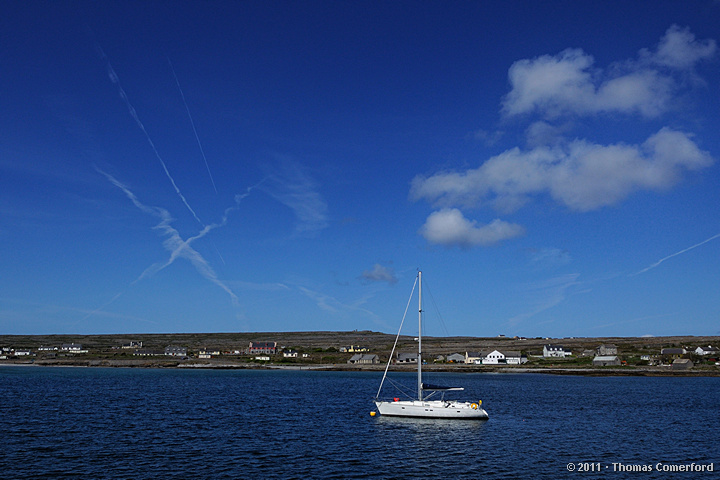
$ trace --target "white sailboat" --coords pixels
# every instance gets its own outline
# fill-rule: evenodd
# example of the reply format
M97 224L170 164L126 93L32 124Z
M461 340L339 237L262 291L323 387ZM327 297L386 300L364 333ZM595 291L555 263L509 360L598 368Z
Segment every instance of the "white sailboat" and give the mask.
M402 400L396 397L391 401L380 400L379 396L387 376L388 371L400 333L399 331L374 402L379 413L384 416L453 419L470 419L485 420L489 418L488 413L482 408L480 399L475 402L448 400L444 398L445 392L465 390L461 387L448 387L432 385L423 383L422 364L422 272L418 272L417 280L418 288L418 350L417 363L418 367L417 382L417 399ZM431 399L439 394L440 399Z

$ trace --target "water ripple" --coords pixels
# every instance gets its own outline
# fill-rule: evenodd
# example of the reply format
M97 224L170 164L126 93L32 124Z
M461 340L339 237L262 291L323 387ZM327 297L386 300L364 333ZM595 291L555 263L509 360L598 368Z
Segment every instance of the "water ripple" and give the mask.
M0 368L0 431L4 432L0 466L5 478L173 478L395 479L402 478L445 479L576 478L565 469L570 462L622 462L628 464L687 462L720 464L712 442L678 441L689 434L694 439L712 439L720 428L719 398L702 392L718 392L720 378L593 378L532 375L465 375L460 378L471 398L482 398L491 418L488 422L398 419L369 416L378 379L377 374L354 372L200 371L167 370L39 368ZM649 472L642 479L666 478L661 472ZM590 473L581 478L608 478ZM615 471L612 478L625 478Z

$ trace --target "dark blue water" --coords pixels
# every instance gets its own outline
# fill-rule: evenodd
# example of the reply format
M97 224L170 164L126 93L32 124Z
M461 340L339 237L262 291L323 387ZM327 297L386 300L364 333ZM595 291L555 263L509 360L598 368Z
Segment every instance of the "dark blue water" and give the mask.
M317 478L430 479L528 478L535 479L579 478L717 478L720 462L717 434L720 430L720 378L674 378L582 377L523 374L446 374L432 380L464 385L468 399L482 399L490 421L404 420L369 416L381 374L358 372L240 371L16 367L0 367L0 471L4 478L176 478L213 479L268 478L301 479ZM612 462L637 465L714 463L714 473L614 472ZM567 463L600 462L601 472L568 472Z

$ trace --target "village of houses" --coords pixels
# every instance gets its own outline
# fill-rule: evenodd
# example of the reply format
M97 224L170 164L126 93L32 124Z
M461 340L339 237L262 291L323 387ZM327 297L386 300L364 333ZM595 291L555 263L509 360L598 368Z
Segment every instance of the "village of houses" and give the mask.
M640 360L643 365L653 366L657 365L670 367L675 370L686 370L693 367L694 363L691 357L696 357L719 366L720 349L710 346L690 350L683 348L663 348L655 355L649 354L641 355ZM452 353L446 356L438 355L432 358L433 363L448 363L482 365L522 365L528 363L528 355L519 351L501 350L496 349L491 351L479 352ZM627 361L621 359L616 344L601 344L594 350L583 350L578 356L585 357L592 357L591 365L595 367L622 366L627 365ZM542 354L534 357L545 359L568 359L574 356L572 351L560 345L547 344L543 346ZM378 355L367 353L356 353L347 362L354 364L370 364L381 363ZM398 353L393 362L397 364L417 364L418 358L417 353ZM429 360L425 359L424 364Z
M574 352L569 348L562 345L549 343L542 346L542 350L526 352L501 348L438 354L424 354L423 364L494 366L521 366L529 363L533 366L546 366L550 361L556 366L610 367L639 366L663 366L675 370L689 370L698 364L720 366L720 350L714 346L680 347L660 347L657 352L641 354L620 351L615 344L600 344L595 348ZM275 341L257 342L251 341L246 347L237 349L199 348L192 350L185 346L169 345L164 348L145 348L142 341L132 341L112 346L114 352L122 351L124 357L145 358L170 358L182 361L192 361L216 359L232 359L258 364L291 363L318 363L327 362L329 357L318 354L317 350L311 352L280 346ZM98 354L78 343L64 343L59 345L42 345L34 349L24 348L0 347L0 360L45 360L52 364L53 359L81 358L86 355ZM343 363L349 366L364 366L384 364L387 360L367 346L352 345L327 348L338 353L332 359L335 364ZM399 365L418 364L418 353L399 352L395 354L392 363Z

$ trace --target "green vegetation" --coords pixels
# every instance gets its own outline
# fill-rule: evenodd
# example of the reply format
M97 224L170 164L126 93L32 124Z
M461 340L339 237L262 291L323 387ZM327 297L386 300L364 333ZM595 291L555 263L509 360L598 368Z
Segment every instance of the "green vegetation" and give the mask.
M592 366L593 356L581 357L570 356L572 357L560 358L553 357L549 358L531 358L526 365L545 366L565 367L576 366Z

